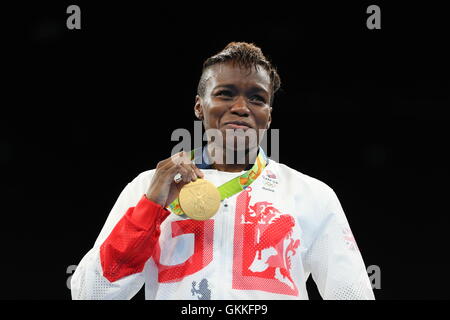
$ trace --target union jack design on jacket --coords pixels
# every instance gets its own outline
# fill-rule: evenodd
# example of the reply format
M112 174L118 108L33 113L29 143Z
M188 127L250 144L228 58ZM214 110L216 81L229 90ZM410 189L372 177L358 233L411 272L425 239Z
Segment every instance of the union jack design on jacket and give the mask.
M271 160L260 176L246 189L223 201L217 214L211 219L204 221L197 221L173 214L166 209L150 201L144 197L155 170L143 172L125 187L111 211L93 247L82 259L71 279L72 299L130 299L145 285L145 299L196 299L201 296L216 299L307 299L306 281L311 274L323 299L375 299L362 257L353 238L354 245L349 246L350 227L337 197L333 190L322 182ZM220 172L214 169L203 169L206 179L218 186L243 173ZM198 291L205 290L203 294L192 294Z

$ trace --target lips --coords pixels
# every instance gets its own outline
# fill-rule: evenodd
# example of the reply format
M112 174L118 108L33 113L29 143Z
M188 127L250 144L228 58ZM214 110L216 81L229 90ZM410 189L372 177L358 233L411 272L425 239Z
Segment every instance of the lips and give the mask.
M245 130L251 128L251 125L244 121L229 121L224 123L225 126L232 129L243 129Z

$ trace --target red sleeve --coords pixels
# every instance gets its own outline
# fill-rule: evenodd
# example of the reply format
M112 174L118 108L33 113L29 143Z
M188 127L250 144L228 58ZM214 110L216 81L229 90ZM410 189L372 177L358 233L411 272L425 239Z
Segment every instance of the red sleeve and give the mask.
M160 225L170 213L167 209L147 199L144 195L135 207L130 207L122 218L114 228L111 233L100 248L100 257L104 277L113 282L129 275L141 272L146 262L152 255L160 234Z

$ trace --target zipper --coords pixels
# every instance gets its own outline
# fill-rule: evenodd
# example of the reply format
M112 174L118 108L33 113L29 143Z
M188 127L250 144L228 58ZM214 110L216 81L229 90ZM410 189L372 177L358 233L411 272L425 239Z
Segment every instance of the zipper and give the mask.
M223 204L224 208L223 213L222 241L221 245L221 249L223 260L222 278L224 282L221 287L222 289L222 299L225 299L226 289L229 283L229 276L228 272L229 258L228 247L229 237L228 232L229 232L228 228L229 216L229 203L228 199L224 199L224 203Z

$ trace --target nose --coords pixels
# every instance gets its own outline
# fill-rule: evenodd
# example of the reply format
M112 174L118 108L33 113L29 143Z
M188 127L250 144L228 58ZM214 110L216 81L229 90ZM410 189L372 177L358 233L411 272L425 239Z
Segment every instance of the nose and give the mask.
M230 111L232 113L245 117L249 116L250 112L249 108L248 108L246 98L239 96L231 106Z

